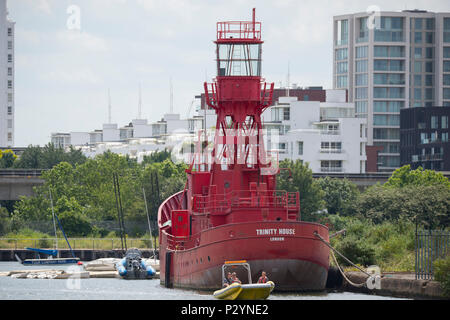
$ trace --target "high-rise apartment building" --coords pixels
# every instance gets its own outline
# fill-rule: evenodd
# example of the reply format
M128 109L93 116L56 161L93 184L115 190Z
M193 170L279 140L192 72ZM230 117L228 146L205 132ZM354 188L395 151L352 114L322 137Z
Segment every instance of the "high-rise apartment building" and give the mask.
M0 0L0 147L10 147L14 146L14 89L15 85L14 80L14 23L8 19L8 14L6 0Z
M334 23L333 49L334 49L333 87L337 89L344 88L348 89L348 100L355 103L356 117L367 118L367 145L372 146L379 146L384 149L378 153L378 171L390 171L400 166L400 112L401 108L439 106L450 107L450 13L436 13L419 10L406 10L401 12L379 12L372 15L367 12L335 16Z

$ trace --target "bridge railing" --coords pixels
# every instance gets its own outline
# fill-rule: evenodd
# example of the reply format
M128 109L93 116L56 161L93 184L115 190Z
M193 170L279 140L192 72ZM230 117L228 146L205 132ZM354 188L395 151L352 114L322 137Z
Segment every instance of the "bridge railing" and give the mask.
M16 177L20 176L21 177L39 177L43 174L41 173L48 170L49 169L0 169L0 176L7 177L11 176Z

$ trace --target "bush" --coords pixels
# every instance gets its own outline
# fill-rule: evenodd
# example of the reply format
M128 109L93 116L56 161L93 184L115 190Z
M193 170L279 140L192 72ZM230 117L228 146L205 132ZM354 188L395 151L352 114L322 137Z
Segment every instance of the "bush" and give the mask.
M359 240L354 237L346 237L343 241L339 243L336 249L348 259L355 264L363 265L365 266L372 265L376 263L376 251L374 247L363 240ZM350 265L347 261L338 255L336 257L339 263L346 266Z
M443 290L443 292L446 297L450 297L450 255L447 255L447 257L443 259L438 259L434 262L433 266L434 270L434 279L439 282L440 282L441 287Z

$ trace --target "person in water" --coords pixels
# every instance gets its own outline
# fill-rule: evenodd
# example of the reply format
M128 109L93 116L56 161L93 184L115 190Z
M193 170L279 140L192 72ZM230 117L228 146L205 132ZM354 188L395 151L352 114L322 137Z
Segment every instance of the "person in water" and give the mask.
M258 283L267 283L267 281L269 281L268 277L266 276L266 272L264 271L262 271L262 275L261 276L258 280Z

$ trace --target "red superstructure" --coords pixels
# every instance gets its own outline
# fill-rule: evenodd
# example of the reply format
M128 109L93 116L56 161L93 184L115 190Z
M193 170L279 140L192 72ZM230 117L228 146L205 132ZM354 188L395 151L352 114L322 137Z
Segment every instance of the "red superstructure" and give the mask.
M221 287L221 266L225 261L246 259L250 265L255 282L263 270L276 285L276 290L321 290L325 288L329 263L329 249L313 235L315 231L328 241L328 228L320 224L298 221L300 217L299 194L276 190L276 176L279 172L277 156L267 152L264 147L261 114L272 103L273 85L265 83L261 77L261 23L255 21L255 10L252 21L217 22L217 64L218 74L214 82L204 85L208 105L216 111L217 119L213 150L210 154L205 154L205 143L198 143L196 156L187 171L187 181L185 189L167 199L159 208L158 217L160 241L160 255L161 283L168 286L215 290Z

